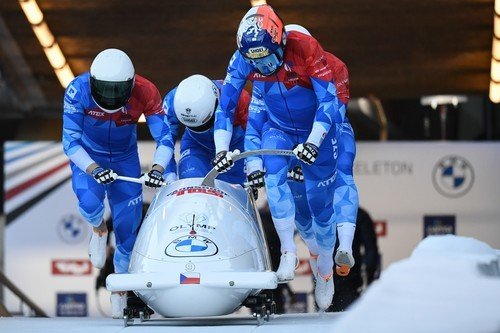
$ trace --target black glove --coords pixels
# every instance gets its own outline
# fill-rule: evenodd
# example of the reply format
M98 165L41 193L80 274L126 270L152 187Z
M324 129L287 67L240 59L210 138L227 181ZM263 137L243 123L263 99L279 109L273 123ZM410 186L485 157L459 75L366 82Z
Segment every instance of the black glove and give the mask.
M155 169L151 169L148 173L144 175L144 184L148 187L153 188L157 188L162 186L164 182L164 180L163 176L161 172Z
M113 170L109 169L104 169L101 167L96 167L91 173L95 180L100 184L109 184L116 180L118 176Z
M251 186L250 189L251 189L254 200L257 200L258 198L259 191L258 188L254 187Z
M288 172L288 177L293 180L299 182L303 182L304 180L302 169L300 166L296 166Z
M264 186L265 184L264 177L266 172L258 170L253 172L247 176L248 184L250 186L256 188L260 188Z
M297 145L293 151L293 152L299 160L300 160L310 165L315 161L319 153L319 148L315 145L311 143L307 142L306 143Z
M212 159L211 163L215 168L218 172L222 173L226 172L230 170L234 164L234 162L231 157L231 154L227 151L221 151Z

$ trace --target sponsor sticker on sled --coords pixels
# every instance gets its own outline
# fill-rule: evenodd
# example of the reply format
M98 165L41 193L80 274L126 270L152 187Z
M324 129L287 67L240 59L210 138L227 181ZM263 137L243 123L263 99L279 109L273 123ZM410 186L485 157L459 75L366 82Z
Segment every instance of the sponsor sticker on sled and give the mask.
M188 194L206 194L216 196L222 198L227 195L226 193L218 189L213 188L204 186L188 186L190 187L186 187L178 189L177 189L168 194L167 196L176 195L176 196L180 196Z
M180 284L200 284L200 273L192 272L187 272L183 273L180 273Z

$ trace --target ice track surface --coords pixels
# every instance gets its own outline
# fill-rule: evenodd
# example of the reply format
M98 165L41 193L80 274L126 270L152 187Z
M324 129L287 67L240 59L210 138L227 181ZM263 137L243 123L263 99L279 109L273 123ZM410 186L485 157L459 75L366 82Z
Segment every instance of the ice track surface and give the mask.
M139 332L143 333L158 332L166 333L171 332L192 333L219 332L224 333L228 332L247 333L262 333L269 332L274 333L330 332L332 325L343 315L340 313L309 313L305 314L293 314L275 315L271 321L258 326L257 321L249 316L229 316L213 318L178 319L155 319L132 326L124 327L123 320L100 318L27 318L23 317L5 318L0 318L0 332L5 333L68 333L112 333L123 332L128 333Z

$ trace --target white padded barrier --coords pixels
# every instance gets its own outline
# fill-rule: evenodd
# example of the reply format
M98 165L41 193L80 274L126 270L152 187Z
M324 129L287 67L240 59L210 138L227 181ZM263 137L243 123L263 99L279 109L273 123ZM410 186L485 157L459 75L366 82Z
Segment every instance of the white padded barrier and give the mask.
M499 251L491 248L486 244L475 239L450 235L428 237L419 243L409 258L393 264L383 273L380 279L372 284L364 294L333 327L332 332L364 333L369 332L398 333L403 332L407 333L436 332L471 333L500 332L500 294Z

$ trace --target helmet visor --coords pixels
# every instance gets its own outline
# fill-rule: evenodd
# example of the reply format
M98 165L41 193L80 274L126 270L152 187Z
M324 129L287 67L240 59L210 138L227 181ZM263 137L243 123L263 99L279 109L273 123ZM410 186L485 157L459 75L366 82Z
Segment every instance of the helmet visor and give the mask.
M283 63L283 52L281 48L279 48L273 53L261 58L256 58L252 59L244 56L245 61L251 65L255 70L261 74L266 76L274 74L281 67Z
M134 80L132 79L125 81L120 81L116 82L99 80L92 77L90 78L91 92L92 96L94 100L102 109L112 111L118 110L126 104L131 95Z
M217 108L218 104L218 99L216 99L215 102L214 108L212 112L207 119L203 119L202 125L195 127L187 126L191 131L199 133L204 132L212 128L214 124L215 118L215 112Z

